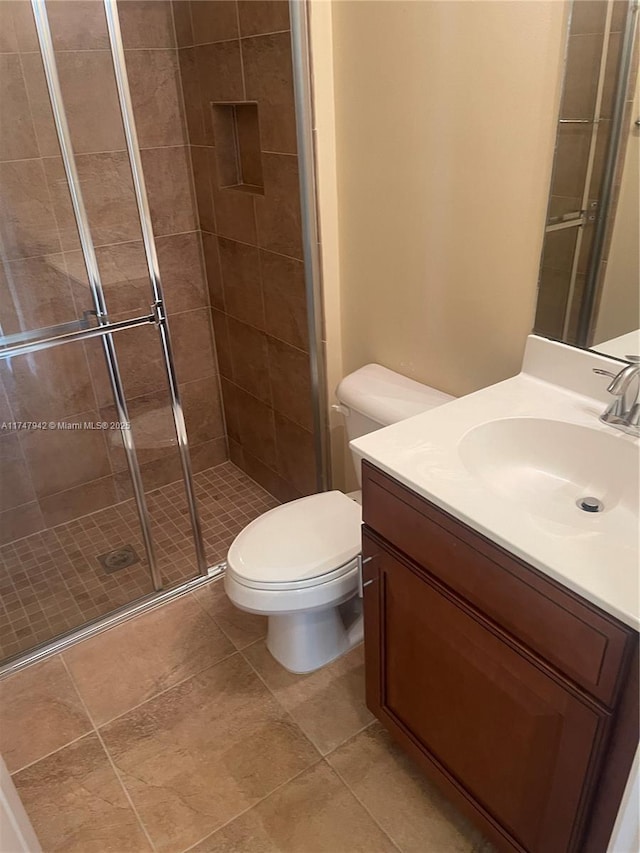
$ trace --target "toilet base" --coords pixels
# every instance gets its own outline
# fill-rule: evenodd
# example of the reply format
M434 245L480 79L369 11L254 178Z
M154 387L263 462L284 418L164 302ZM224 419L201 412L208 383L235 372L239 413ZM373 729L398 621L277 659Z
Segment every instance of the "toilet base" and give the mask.
M363 621L361 600L353 597L341 606L269 616L266 645L273 657L286 669L297 674L309 673L318 669L349 651L363 639Z

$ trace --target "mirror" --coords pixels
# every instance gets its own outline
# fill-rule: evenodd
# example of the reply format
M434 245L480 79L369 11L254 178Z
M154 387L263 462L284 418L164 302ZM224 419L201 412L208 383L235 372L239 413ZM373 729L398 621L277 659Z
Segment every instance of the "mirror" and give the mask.
M595 349L618 358L640 354L640 105L638 98L637 10L629 0L573 0L567 43L564 81L541 265L534 332L573 345Z

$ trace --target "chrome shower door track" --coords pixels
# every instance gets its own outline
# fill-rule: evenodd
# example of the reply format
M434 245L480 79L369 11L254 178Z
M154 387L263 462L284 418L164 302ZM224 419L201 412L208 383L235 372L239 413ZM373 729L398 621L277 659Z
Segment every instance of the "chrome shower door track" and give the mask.
M29 666L61 653L75 644L94 636L108 629L174 600L222 577L227 564L223 562L208 569L206 575L200 575L166 591L154 592L135 602L117 609L105 616L87 623L79 628L64 634L8 661L0 666L0 680L5 678Z

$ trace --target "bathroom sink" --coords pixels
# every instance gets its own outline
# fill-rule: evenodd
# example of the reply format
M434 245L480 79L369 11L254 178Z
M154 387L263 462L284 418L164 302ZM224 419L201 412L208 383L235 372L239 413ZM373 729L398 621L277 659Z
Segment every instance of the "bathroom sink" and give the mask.
M617 534L625 539L637 535L638 491L638 447L621 436L568 422L530 417L513 417L486 422L474 427L461 437L458 447L461 460L468 471L494 493L515 503L532 515L567 525Z
M441 510L627 624L640 631L640 542L639 538L640 440L603 424L599 418L611 401L600 374L620 365L599 355L532 336L528 342L522 373L351 442L354 452Z

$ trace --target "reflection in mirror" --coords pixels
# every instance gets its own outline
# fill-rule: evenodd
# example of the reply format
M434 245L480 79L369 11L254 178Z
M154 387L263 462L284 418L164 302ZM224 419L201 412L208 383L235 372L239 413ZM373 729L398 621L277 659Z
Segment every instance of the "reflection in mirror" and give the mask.
M640 111L637 98L638 82L637 7L627 0L573 0L568 39L565 74L539 282L535 332L571 344L598 349L620 358L640 351L639 195Z
M628 136L626 156L622 165L622 174L609 248L603 264L602 283L599 293L599 302L596 307L592 345L596 350L604 348L612 355L623 357L627 354L640 354L640 333L637 326L640 312L640 126L637 121L640 116L640 86L636 85L635 99L629 124L625 129Z

